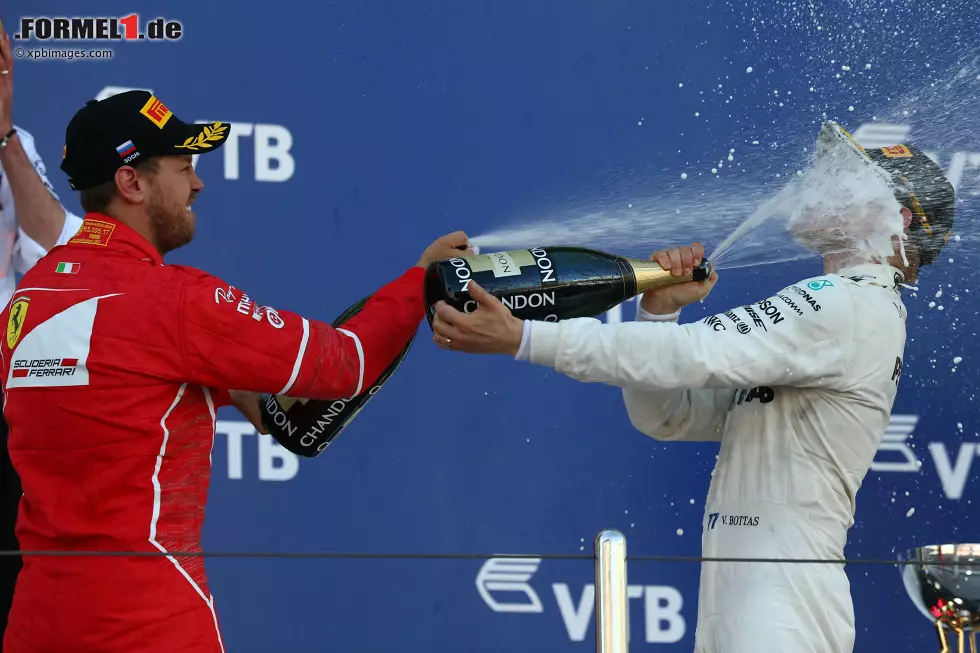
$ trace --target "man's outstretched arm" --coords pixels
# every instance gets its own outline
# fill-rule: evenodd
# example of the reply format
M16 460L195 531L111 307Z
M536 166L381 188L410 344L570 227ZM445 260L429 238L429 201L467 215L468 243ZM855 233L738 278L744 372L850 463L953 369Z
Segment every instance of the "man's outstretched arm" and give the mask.
M459 246L465 247L467 235L457 232L437 240L425 253L419 263L376 291L360 311L340 328L287 311L279 311L259 304L246 293L202 272L194 272L183 290L177 326L183 365L174 372L189 381L207 387L274 394L313 399L344 399L356 396L373 384L414 335L425 316L423 290L424 268L428 261L460 255Z
M845 374L853 357L855 325L854 310L848 289L829 286L819 292L808 290L805 285L793 285L766 299L705 318L693 324L651 323L643 322L604 324L594 319L575 319L557 323L532 322L529 330L529 361L550 367L582 382L598 382L640 390L672 390L688 388L732 389L768 385L807 387L834 387Z
M685 325L643 322L606 324L588 317L557 322L525 322L513 317L503 304L471 281L469 291L480 307L468 316L440 303L434 323L434 341L441 347L475 353L508 353L514 355L523 350L531 362L553 368L570 377L585 382L600 382L624 388L649 391L678 390L689 388L730 389L769 385L835 387L846 373L854 356L855 313L849 289L835 285L828 279L818 278L788 287L769 298Z

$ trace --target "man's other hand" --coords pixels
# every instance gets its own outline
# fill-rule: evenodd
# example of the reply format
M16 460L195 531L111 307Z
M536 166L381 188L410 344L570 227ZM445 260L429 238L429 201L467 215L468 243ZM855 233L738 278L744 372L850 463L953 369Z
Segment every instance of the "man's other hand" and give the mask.
M433 242L423 253L417 265L426 269L431 262L464 256L470 256L475 255L473 251L468 245L468 238L465 232L461 231L457 231L440 238Z
M442 301L436 303L432 326L433 330L433 341L442 349L472 353L483 353L516 355L520 347L523 334L523 321L513 316L508 308L495 297L471 280L467 287L470 297L477 303L477 307L472 313L466 314L455 309Z
M676 312L685 306L703 299L709 294L719 277L713 269L707 280L700 282L688 282L652 288L644 293L641 302L641 307L649 313L657 315L668 315ZM690 275L695 267L700 264L705 252L702 243L694 243L689 246L656 251L651 255L650 260L658 262L664 270L669 270L674 277Z
M265 435L269 434L268 429L263 424L260 407L261 394L253 392L236 390L230 390L232 403L242 414L256 429L259 433Z

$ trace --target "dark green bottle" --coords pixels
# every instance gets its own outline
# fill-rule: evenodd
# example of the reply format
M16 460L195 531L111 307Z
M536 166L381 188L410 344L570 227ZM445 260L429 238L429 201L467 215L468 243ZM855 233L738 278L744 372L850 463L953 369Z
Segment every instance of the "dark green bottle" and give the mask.
M596 317L617 305L655 286L708 279L711 272L710 263L705 260L689 276L674 277L656 262L628 258L581 247L557 246L515 250L448 259L431 263L425 272L425 297L428 321L431 327L435 303L441 300L460 311L469 313L476 309L476 303L466 290L471 279L499 300L518 318L553 322L576 317Z

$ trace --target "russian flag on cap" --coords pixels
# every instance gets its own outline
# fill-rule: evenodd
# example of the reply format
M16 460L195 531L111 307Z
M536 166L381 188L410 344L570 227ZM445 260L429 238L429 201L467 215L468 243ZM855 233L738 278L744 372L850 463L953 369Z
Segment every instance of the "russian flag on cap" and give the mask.
M116 149L122 159L136 151L136 147L131 140L127 140L127 141L120 145Z

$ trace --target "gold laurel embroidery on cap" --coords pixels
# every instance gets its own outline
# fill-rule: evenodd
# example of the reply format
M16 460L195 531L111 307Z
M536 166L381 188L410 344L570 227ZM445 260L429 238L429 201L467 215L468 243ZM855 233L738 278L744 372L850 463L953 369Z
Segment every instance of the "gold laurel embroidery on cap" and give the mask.
M202 132L195 137L190 137L181 145L175 147L195 150L202 148L208 148L213 147L211 143L222 139L228 126L220 122L215 122L213 129L209 126L205 126Z

